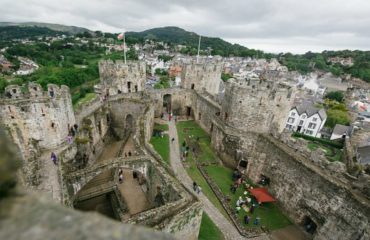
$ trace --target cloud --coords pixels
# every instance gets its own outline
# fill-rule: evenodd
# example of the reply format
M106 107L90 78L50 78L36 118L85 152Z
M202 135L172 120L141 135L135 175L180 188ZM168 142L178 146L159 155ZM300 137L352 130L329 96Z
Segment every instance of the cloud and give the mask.
M220 37L230 41L272 52L289 51L293 52L320 51L327 49L370 49L370 33L368 29L370 25L370 1L364 0L309 0L235 0L231 1L209 0L160 0L154 1L148 0L32 0L0 0L0 21L14 21L18 22L29 21L47 22L86 27L93 30L100 30L112 32L129 31L140 31L154 27L169 26L178 26L203 35Z

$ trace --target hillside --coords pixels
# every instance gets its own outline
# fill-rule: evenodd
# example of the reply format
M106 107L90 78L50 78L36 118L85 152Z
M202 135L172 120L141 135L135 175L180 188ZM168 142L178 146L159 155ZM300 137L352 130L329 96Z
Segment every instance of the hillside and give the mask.
M321 53L316 53L308 52L304 54L300 54L282 53L277 55L264 52L260 50L251 49L237 44L232 44L220 38L202 36L201 47L201 54L207 54L218 55L227 57L231 56L265 58L269 59L273 57L277 58L281 64L287 66L289 70L298 71L304 74L313 71L318 70L330 72L337 76L344 74L350 74L353 76L364 80L370 83L370 51L347 50L339 51L325 51ZM0 47L5 44L1 44L1 40L8 41L13 39L28 38L44 36L53 36L62 34L79 36L92 38L102 36L85 28L55 24L27 22L29 23L18 23L0 22ZM126 41L128 44L143 43L148 39L167 43L172 47L180 44L187 46L179 51L184 54L196 55L198 46L199 36L197 33L187 31L178 27L170 26L167 27L155 28L139 32L126 32ZM345 58L351 58L354 65L342 65L329 60L334 57ZM105 38L116 38L116 34L109 33L105 33Z
M9 26L29 27L36 27L43 28L47 28L54 31L60 32L64 32L72 34L82 33L88 31L86 32L91 32L90 30L85 28L73 26L69 26L58 24L47 23L33 22L13 23L15 22L0 22L0 27Z
M29 27L9 26L0 26L0 40L7 41L15 39L33 38L37 37L54 36L63 34L67 34L68 33L57 31L55 31L45 27Z
M194 54L196 53L199 39L199 35L193 32L190 32L183 29L177 27L169 26L170 27L155 28L147 30L140 32L127 32L126 35L128 41L138 41L142 42L147 39L166 42L175 45L179 44L188 46L186 53ZM212 37L208 37L202 36L201 49L206 50L208 47L212 49L212 54L215 55L228 56L230 55L247 57L248 56L264 56L263 52L258 50L250 49L246 47L236 44L232 44L223 40L220 38Z

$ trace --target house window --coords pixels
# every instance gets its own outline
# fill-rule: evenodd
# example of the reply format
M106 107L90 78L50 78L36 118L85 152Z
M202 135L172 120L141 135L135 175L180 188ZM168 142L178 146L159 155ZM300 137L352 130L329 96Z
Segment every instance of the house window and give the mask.
M294 123L295 119L290 117L289 119L288 117L288 123Z
M285 128L290 130L292 127L292 125L288 124L287 123Z
M291 116L295 116L297 114L295 112L291 112Z
M313 134L313 131L309 130L306 130L306 134L311 135Z
M313 121L316 122L317 120L317 118L313 118Z
M305 121L301 120L300 120L299 124L300 126L304 124L302 123Z
M314 123L309 123L308 128L313 129L317 128L316 127L316 124Z
M306 117L306 115L302 115L302 119L305 119Z

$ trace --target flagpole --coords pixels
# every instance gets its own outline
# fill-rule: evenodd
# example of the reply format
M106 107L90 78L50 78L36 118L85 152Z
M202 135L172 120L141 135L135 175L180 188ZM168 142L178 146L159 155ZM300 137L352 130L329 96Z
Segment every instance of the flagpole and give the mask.
M201 35L199 37L198 47L197 58L197 63L199 63L199 57L200 49Z
M125 36L125 32L123 35L123 43L124 47L123 45L124 51L124 59L125 65L127 63L126 60L126 51Z

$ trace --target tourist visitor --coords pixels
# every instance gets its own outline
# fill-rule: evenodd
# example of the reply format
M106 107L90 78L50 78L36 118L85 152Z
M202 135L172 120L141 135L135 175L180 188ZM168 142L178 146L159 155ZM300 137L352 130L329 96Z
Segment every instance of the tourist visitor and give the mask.
M171 140L172 144L175 140L175 138L172 138Z
M67 143L70 144L73 142L73 139L71 135L69 134L68 133L67 139Z
M123 183L123 172L121 172L121 174L119 176L119 183Z
M257 216L253 223L255 225L259 225L260 221L260 218L258 217Z
M197 194L200 194L202 190L203 189L199 186L197 186L196 190Z
M76 133L78 132L78 125L76 124L74 124L73 127Z
M242 198L241 196L240 196L236 203L237 206L240 206L244 204L245 202Z
M49 93L51 98L54 98L55 94L54 96L54 92L53 88L50 88L50 92Z
M234 195L236 191L237 189L237 185L236 184L232 184L230 190Z
M131 155L132 157L132 154L130 150L128 153L129 158Z
M51 159L56 166L57 164L57 157L55 153L53 151L51 154Z
M244 218L244 222L245 224L249 224L250 219L248 215L245 215Z
M251 214L253 214L255 206L253 203L249 210Z
M74 127L71 127L70 129L70 133L72 136L73 137L74 137L76 133Z
M197 189L197 183L195 182L193 182L193 190L196 191Z

